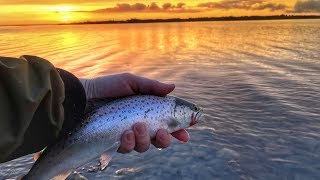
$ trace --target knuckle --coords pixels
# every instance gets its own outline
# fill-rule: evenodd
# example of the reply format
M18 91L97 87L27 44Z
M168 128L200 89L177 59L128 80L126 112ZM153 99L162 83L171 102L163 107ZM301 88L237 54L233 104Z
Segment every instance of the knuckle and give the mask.
M149 141L149 133L146 128L146 124L143 122L138 122L140 123L136 123L134 126L134 132L137 139L137 141L141 142L142 143L144 141Z
M162 145L157 142L153 143L153 145L157 148L164 148L161 146Z
M125 145L124 145L120 147L119 152L122 153L129 153L133 150L133 146L129 144Z
M170 146L172 141L170 136L164 135L164 136L158 139L157 138L157 142L162 148L166 148Z
M130 73L127 72L125 73L120 74L127 80L128 80L132 79L134 75Z
M123 154L130 153L125 150L121 148L121 149L118 150L118 154L119 153Z
M142 144L137 144L137 146L135 148L136 151L140 153L146 152L149 148L150 144L151 143L140 143Z
M166 148L170 146L171 142L169 140L167 141L159 141L155 144L157 144L157 147L162 148Z
M121 150L125 153L129 153L133 150L129 147L125 147Z

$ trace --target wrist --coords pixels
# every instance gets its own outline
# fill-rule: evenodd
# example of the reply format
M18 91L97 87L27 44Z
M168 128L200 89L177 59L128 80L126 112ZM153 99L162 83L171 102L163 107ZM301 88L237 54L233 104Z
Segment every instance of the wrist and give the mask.
M84 78L79 78L79 80L81 83L85 91L85 92L87 99L91 99L94 98L93 93L93 85L92 81L94 80L90 79Z
M79 79L71 73L67 71L61 69L57 69L60 76L64 83L65 91L65 99L63 103L64 111L64 122L61 130L59 136L63 136L65 134L77 124L78 124L81 117L83 115L86 104L86 94L85 89L80 79Z

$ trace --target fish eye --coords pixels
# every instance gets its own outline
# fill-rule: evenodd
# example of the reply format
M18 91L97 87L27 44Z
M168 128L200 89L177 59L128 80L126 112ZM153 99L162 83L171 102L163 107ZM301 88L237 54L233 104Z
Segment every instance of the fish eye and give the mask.
M201 109L195 105L193 105L193 110L195 111L199 111Z

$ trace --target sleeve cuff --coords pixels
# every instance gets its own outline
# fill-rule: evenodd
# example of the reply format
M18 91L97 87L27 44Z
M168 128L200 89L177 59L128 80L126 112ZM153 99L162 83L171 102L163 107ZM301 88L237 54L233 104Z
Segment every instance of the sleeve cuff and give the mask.
M86 95L85 90L82 84L78 78L69 72L62 69L57 68L57 70L60 75L60 76L64 83L65 91L65 99L63 103L64 111L64 120L61 131L59 134L59 138L67 133L79 123L82 116L84 112L86 105Z

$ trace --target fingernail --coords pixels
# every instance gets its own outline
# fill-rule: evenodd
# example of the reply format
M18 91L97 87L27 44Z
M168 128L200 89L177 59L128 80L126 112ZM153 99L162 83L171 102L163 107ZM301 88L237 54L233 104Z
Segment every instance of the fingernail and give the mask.
M127 131L125 135L126 139L128 142L133 141L134 135L132 130L128 130L130 131Z
M138 134L142 136L146 134L146 128L145 124L140 124L136 126L135 125L135 130Z
M175 87L175 84L168 84L169 86L174 87Z

